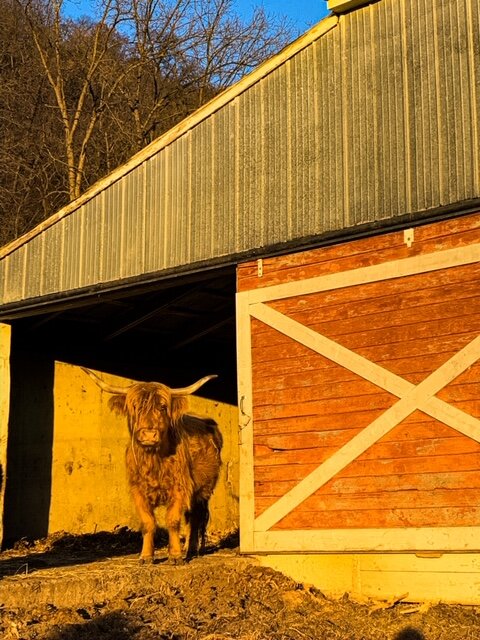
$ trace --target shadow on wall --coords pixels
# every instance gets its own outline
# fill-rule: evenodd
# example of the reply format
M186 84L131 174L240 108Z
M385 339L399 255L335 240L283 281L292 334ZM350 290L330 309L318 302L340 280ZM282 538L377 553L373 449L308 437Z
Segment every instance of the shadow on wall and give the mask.
M52 465L54 361L46 356L29 353L20 350L15 343L15 332L12 331L11 368L10 415L9 420L7 454L7 471L5 481L4 524L3 548L8 547L21 538L36 539L46 536L48 532L51 488L52 481L51 474Z

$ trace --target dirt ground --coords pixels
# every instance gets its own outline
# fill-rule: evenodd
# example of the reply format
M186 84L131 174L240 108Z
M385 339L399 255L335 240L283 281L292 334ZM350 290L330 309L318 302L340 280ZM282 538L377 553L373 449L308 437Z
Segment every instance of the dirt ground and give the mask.
M480 608L400 602L354 602L346 595L338 601L327 598L316 588L294 582L282 574L260 566L254 559L246 559L238 554L235 535L214 543L206 555L182 567L167 567L165 549L160 549L155 565L140 566L136 558L140 543L138 534L122 529L113 534L100 534L84 536L56 536L31 544L23 541L13 549L0 554L0 637L4 640L209 640L237 639L242 640L301 640L305 639L338 640L478 640L480 636ZM51 601L44 601L42 585L53 579L58 588ZM103 578L92 583L98 595L98 602L87 585L98 569ZM69 593L73 577L86 589ZM126 577L134 573L137 581L127 582Z

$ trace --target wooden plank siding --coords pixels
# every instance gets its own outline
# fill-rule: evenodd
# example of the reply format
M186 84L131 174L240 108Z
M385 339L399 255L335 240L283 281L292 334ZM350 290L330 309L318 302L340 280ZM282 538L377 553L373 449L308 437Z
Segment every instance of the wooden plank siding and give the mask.
M268 551L254 541L272 541L279 532L279 550L295 550L295 536L307 530L315 550L334 539L327 531L353 537L348 549L371 550L364 535L356 547L355 531L391 529L416 531L421 548L480 548L470 528L467 543L433 533L480 526L480 213L415 228L412 243L403 231L337 245L238 266L239 362L244 362L243 345L249 344L250 371L246 380L239 379L241 402L251 412L243 424L243 458L251 467L244 480L246 521L253 550ZM406 548L398 536L388 536L392 551L411 547L412 535Z
M238 265L238 292L247 291L304 279L358 268L446 249L474 244L478 242L480 235L480 214L474 214L457 218L434 224L414 228L414 242L410 248L405 242L403 231L396 232L308 251L290 254L284 256L262 259L263 275L259 279L257 273L257 261L252 261Z

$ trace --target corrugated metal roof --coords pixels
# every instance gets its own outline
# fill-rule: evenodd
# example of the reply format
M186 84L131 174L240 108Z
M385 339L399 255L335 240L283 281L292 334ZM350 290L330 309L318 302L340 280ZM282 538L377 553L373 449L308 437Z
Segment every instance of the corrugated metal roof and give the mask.
M0 251L0 273L3 304L104 285L123 279L193 267L208 261L227 262L253 251L268 252L271 247L314 237L379 221L391 222L401 216L480 198L478 155L480 99L480 9L477 0L383 0L344 15L326 19L292 45L170 131L39 227Z

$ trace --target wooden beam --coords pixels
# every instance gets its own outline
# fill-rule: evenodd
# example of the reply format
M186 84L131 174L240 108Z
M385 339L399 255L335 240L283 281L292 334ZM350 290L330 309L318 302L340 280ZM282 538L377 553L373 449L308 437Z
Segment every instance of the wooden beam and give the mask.
M314 293L387 280L425 273L442 269L476 263L480 261L480 244L473 244L454 248L377 264L361 268L348 270L298 281L294 281L248 291L250 303L277 300Z
M295 553L310 552L315 549L346 553L367 551L371 553L379 552L404 551L412 551L416 553L423 551L480 551L480 527L444 527L406 528L402 527L395 529L366 529L316 530L272 531L254 533L254 547L250 550L261 553L291 552Z
M239 412L239 420L240 484L240 547L243 552L254 551L253 533L254 511L254 467L253 444L253 414L252 391L252 351L248 294L237 295L237 369Z

